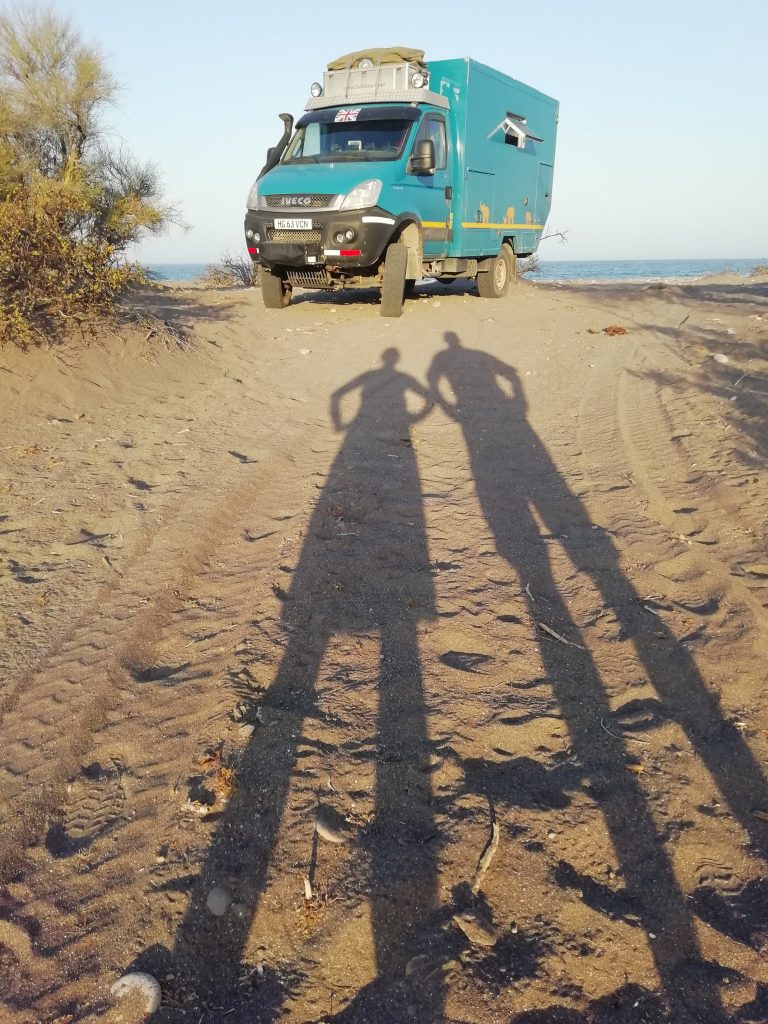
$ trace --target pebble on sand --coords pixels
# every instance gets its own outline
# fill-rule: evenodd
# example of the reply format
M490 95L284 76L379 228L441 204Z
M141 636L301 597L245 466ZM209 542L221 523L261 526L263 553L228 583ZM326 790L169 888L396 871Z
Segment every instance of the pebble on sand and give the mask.
M161 991L159 983L152 975L144 972L132 972L123 976L113 984L110 991L113 998L120 1000L133 997L142 999L147 1013L154 1013L161 1005Z
M498 937L489 924L479 918L472 912L465 912L453 916L451 920L454 926L460 930L472 944L487 947L494 946Z
M338 844L343 843L350 838L350 830L344 817L332 808L321 804L317 808L315 814L315 830L319 836L329 842Z
M226 911L232 902L232 896L226 889L221 886L216 886L210 890L206 899L206 906L210 913L218 917L223 916Z

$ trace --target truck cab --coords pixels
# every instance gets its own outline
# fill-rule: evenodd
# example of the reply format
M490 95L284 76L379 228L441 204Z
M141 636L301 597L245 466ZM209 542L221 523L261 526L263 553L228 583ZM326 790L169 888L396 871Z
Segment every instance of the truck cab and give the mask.
M261 266L262 293L267 308L288 306L293 286L332 289L376 286L382 289L382 315L400 316L405 293L425 276L448 280L463 276L477 279L480 295L499 298L507 290L517 256L528 255L536 249L549 208L557 113L556 102L476 62L465 60L424 63L423 52L398 48L352 53L329 65L322 82L313 84L305 112L292 127L288 115L282 144L271 152L248 197L245 230L249 253Z

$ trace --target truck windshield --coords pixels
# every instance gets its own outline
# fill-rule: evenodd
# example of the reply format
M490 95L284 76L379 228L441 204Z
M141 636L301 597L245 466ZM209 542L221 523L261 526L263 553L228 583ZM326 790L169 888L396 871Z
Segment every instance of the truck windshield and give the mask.
M401 119L382 119L380 120L317 122L306 123L298 129L283 158L282 163L305 163L347 161L393 160L398 158L403 149L412 121Z

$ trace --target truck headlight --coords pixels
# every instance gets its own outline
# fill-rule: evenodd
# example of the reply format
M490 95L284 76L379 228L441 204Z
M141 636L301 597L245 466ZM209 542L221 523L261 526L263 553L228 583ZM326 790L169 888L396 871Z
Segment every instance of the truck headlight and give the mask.
M254 182L249 192L247 200L247 208L250 210L258 210L259 198L258 182Z
M376 205L382 189L382 181L379 179L371 179L362 182L355 187L347 194L342 203L340 208L347 210L368 208Z

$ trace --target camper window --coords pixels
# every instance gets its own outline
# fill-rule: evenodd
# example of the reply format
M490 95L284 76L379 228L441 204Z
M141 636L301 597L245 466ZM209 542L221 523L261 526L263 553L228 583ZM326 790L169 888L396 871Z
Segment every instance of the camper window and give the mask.
M524 125L520 124L508 117L502 123L502 128L504 132L504 143L521 149L525 147L526 137L526 133Z

